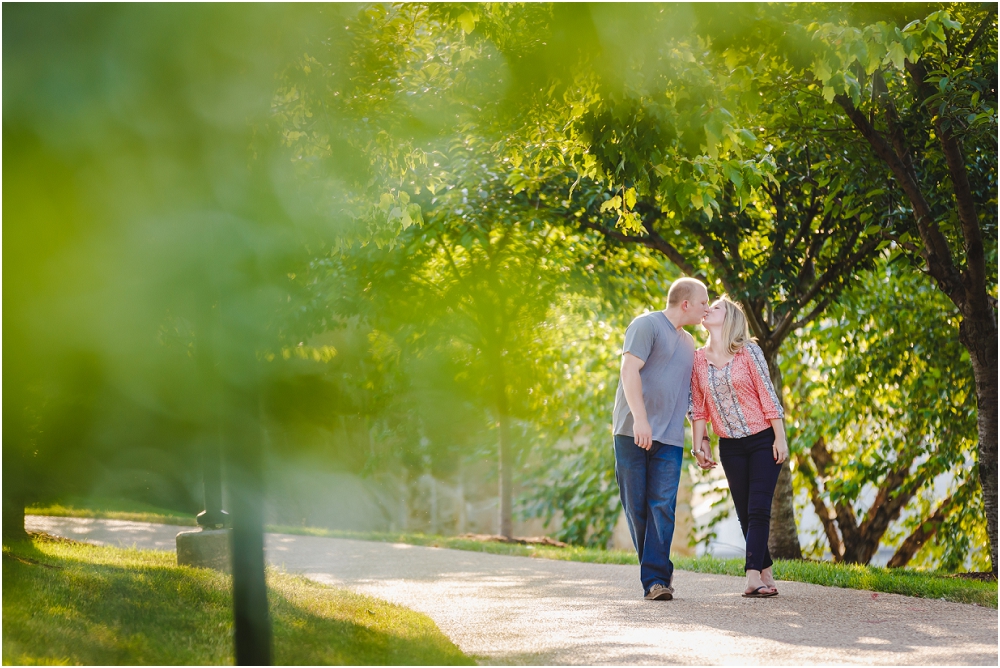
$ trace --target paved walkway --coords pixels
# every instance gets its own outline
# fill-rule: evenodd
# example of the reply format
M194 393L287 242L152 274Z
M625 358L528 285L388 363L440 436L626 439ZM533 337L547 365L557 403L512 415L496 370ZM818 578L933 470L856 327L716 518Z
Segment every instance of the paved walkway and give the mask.
M501 664L837 664L902 665L935 664L998 665L998 611L970 605L789 582L779 583L780 597L764 600L741 599L741 578L683 572L675 574L676 600L668 602L647 602L639 599L638 567L565 562L363 541L269 534L266 543L269 562L327 584L347 587L427 613L458 646L484 663ZM104 544L172 550L174 535L183 528L121 521L28 517L28 528Z

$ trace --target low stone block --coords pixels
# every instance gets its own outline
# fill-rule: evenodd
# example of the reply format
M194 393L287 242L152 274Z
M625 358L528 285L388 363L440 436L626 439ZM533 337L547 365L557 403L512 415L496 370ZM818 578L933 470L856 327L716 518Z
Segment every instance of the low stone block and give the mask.
M218 529L216 530L200 530L181 532L176 536L177 560L178 565L183 565L215 569L227 573L231 572L230 547L230 529Z

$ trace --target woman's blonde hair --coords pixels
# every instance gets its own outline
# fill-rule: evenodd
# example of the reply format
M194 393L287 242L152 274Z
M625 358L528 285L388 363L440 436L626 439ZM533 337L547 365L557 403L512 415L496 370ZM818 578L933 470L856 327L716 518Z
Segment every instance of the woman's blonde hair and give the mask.
M747 320L741 305L730 299L727 295L722 295L713 305L722 304L725 308L725 315L721 333L722 340L729 353L734 355L751 341L755 342L756 338L751 336Z

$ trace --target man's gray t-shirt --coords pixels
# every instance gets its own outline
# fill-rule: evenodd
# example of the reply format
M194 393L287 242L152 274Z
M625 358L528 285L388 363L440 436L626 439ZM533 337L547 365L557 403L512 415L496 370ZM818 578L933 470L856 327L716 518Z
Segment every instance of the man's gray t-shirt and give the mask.
M644 314L634 319L627 329L622 354L629 353L646 362L640 371L644 403L654 442L684 447L684 424L688 405L695 346L691 335L673 325L661 310ZM613 431L615 435L633 436L633 417L625 397L622 381L619 377L613 417Z

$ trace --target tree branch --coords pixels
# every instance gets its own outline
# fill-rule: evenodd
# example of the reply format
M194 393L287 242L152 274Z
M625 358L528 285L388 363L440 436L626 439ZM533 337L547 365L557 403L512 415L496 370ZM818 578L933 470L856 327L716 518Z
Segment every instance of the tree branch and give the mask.
M616 230L611 230L600 225L581 219L580 224L582 228L596 231L608 238L624 244L639 244L658 251L664 255L687 275L692 277L700 275L693 265L671 244L658 235L654 237L649 235L643 237L639 236L628 236Z
M693 230L702 246L710 255L716 274L722 280L723 286L728 294L739 297L744 307L744 312L748 320L753 335L766 342L770 341L772 332L765 319L761 317L756 307L745 298L746 290L745 285L742 280L737 277L739 284L734 283L732 274L733 268L732 264L720 249L721 244L716 244L703 230Z
M963 280L967 300L976 311L989 309L986 288L986 269L984 249L981 230L965 162L960 145L945 117L939 114L935 116L934 123L941 146L944 153L957 203L960 222L965 243L966 269ZM907 71L917 84L919 93L925 100L927 95L923 66L919 63L905 62Z
M809 490L810 498L814 508L823 525L830 549L835 561L840 561L844 553L844 547L836 528L834 514L826 505L820 495L819 484L814 471L807 458L801 453L796 453L796 459L798 470L803 477Z
M992 15L988 13L984 19L980 23L977 29L964 48L956 69L959 69L964 66L966 61L975 47L982 38L993 19Z
M968 479L958 490L941 502L937 509L918 526L902 543L887 564L887 568L896 568L905 567L925 543L936 534L943 522L956 506L962 491L969 485Z
M856 108L850 98L841 94L834 99L845 111L852 122L873 149L878 157L888 166L909 200L915 215L917 227L924 245L923 255L928 267L928 272L938 283L941 288L958 307L964 311L965 294L961 278L955 265L946 239L935 222L929 205L921 191L916 177L885 139L869 122L867 118Z
M843 288L839 287L833 290L824 297L807 315L791 324L788 331L794 331L805 326L811 322L824 312L829 306L839 295Z
M719 245L714 242L705 232L699 229L694 229L693 232L698 239L702 246L709 255L716 273L721 280L724 288L728 293L735 294L739 292L739 288L732 282L732 278L729 272L731 269L727 263L725 256L719 252Z
M883 238L873 236L864 242L855 253L845 258L843 256L835 263L818 279L807 293L797 301L795 308L789 310L776 331L785 334L807 324L820 315L840 292L843 286L837 287L822 299L807 316L797 321L791 321L795 314L799 312L835 279L851 273L855 266L865 259L881 242ZM858 233L853 233L851 242L845 247L852 248Z
M848 545L855 545L859 543L861 538L854 511L850 504L842 501L836 501L834 507L836 512L837 522L843 541L845 554ZM820 476L826 477L826 472L833 464L833 459L826 447L824 438L819 438L810 449L810 454Z
M907 144L893 99L889 94L888 89L881 72L878 68L873 74L872 83L873 95L884 108L890 138L896 154L907 171L913 175L912 157Z
M905 465L899 466L888 473L880 485L875 499L866 513L864 520L859 528L864 547L859 559L860 563L867 563L874 554L882 537L890 524L897 519L903 507L915 493L900 488L908 477L910 460Z
M789 247L793 249L804 239L807 233L811 228L811 224L819 212L820 199L814 195L819 188L814 189L810 204L803 216L800 226Z
M904 242L896 235L892 234L886 230L882 230L880 234L883 238L894 242L901 248L913 253L920 254L920 249L915 245L909 242Z

